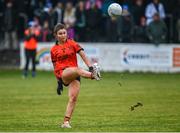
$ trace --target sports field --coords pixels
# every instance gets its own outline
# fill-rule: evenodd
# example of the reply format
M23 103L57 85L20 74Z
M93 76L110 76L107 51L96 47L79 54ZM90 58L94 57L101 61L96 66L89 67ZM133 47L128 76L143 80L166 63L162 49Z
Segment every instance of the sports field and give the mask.
M61 129L58 124L62 122L68 98L67 97L67 89L65 89L62 96L56 95L56 81L53 72L39 72L36 78L30 77L26 79L22 79L21 75L21 71L15 70L0 70L0 131L36 131L75 132L79 131L82 132L88 131L89 132L109 132L132 131L180 131L180 74L155 74L147 73L149 74L137 73L102 73L103 79L100 81L82 79L82 85L77 105L71 121L72 129ZM138 106L132 111L130 110L130 106L135 104L140 101L144 106Z

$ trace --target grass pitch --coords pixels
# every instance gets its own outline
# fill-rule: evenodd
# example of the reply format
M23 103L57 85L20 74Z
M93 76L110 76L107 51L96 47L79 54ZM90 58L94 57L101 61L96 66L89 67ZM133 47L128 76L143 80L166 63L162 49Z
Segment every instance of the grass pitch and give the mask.
M36 78L29 77L26 79L22 79L21 75L21 71L15 70L0 70L0 132L7 131L41 131L70 132L78 131L83 132L87 131L90 132L109 132L132 131L180 131L180 74L153 74L149 73L145 74L141 73L136 73L132 74L128 73L102 73L103 79L99 82L94 80L82 79L80 95L73 115L71 123L73 128L71 129L62 129L57 125L62 122L68 98L67 97L67 89L64 90L63 95L60 96L56 95L56 80L52 72L38 72ZM130 111L130 107L138 102L144 103L142 107L136 107L134 111Z

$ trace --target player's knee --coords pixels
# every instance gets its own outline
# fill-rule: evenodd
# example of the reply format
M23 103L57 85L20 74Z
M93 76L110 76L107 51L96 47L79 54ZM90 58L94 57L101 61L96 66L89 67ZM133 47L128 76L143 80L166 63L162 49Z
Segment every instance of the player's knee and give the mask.
M83 73L81 69L82 68L76 68L76 73L77 71L78 75L82 75Z

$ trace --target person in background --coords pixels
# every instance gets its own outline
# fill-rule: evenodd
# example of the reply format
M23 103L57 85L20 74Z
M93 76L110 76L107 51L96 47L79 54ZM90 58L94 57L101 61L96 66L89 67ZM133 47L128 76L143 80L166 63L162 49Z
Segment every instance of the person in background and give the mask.
M176 3L174 10L173 11L174 24L175 26L174 25L175 29L175 36L174 34L175 39L174 40L179 43L180 43L180 0L176 0L177 5Z
M101 27L100 29L102 22L102 13L101 11L97 6L95 2L96 1L91 1L91 3L90 10L89 8L86 12L86 23L87 21L86 25L87 23L86 29L88 34L87 35L87 41L95 42L99 41L100 34L101 30Z
M0 50L4 49L3 48L4 35L3 30L3 14L4 8L3 3L4 2L0 1L0 41L1 39L0 44Z
M146 18L142 16L140 19L140 24L135 26L134 31L134 42L141 43L147 43L148 41L147 35L146 32L147 25L146 24Z
M36 75L36 60L35 62L36 56L36 52L38 40L39 34L40 36L40 31L35 29L33 26L31 26L27 29L26 29L24 33L25 35L24 47L25 49L25 57L26 61L23 72L23 76L25 79L28 75L28 70L30 59L32 62L32 77L35 77Z
M147 19L147 25L151 24L149 23L153 21L153 17L155 13L158 13L161 19L164 19L166 17L164 8L163 4L158 1L160 0L152 0L152 2L151 3L147 5L145 12L145 15Z
M91 4L92 2L95 3L96 7L99 9L103 8L102 7L102 0L85 0L85 9L88 10L91 8Z
M132 42L134 29L134 24L131 13L130 14L129 9L127 5L125 5L123 6L122 17L121 15L118 19L118 31L119 41L124 42Z
M165 23L160 17L158 13L155 13L153 17L153 21L147 26L147 34L150 41L150 42L155 44L164 43L166 42L167 28L166 24Z
M55 16L53 8L51 3L48 3L44 6L43 11L40 16L40 20L41 24L42 25L44 21L48 21L49 25L49 27L52 31L55 24L55 20L58 18L54 18L57 16Z
M118 40L118 26L117 17L114 17L112 16L108 18L106 22L106 36L107 40L105 41L110 42L117 42Z
M53 38L51 30L50 30L48 21L44 21L44 22L41 32L41 37L40 41L44 42L48 42L52 41Z
M17 13L16 9L15 9L12 1L11 0L6 3L6 7L3 14L3 28L5 32L4 48L7 49L11 49L9 48L16 50L18 49L18 45L17 32L17 22L18 24L17 17Z
M73 6L72 2L68 1L66 4L66 6L64 12L64 16L63 21L67 28L68 36L69 38L74 39L75 35L75 32L74 27L76 19L75 14L75 8Z
M77 6L75 14L76 18L75 26L76 36L77 41L84 42L86 41L86 33L85 35L86 29L86 14L85 10L84 1L80 0L82 1L79 1L78 6Z
M135 25L137 26L141 25L141 19L144 15L145 9L144 4L144 0L135 0L135 2L133 6L132 5L132 9L131 13L132 11L132 15Z
M63 3L59 1L58 0L58 4L57 2L55 9L54 10L54 16L55 20L54 18L54 24L61 23L63 22Z

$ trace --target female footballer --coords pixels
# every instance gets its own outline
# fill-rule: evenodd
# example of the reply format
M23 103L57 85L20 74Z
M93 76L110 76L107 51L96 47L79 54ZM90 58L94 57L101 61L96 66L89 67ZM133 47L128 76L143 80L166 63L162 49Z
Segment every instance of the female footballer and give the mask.
M63 90L63 85L68 87L68 93L69 99L66 110L63 124L60 126L63 128L71 128L70 124L70 120L76 103L80 88L80 77L82 77L92 79L100 80L100 71L99 67L97 63L92 65L86 56L84 52L82 47L76 42L72 40L67 38L67 32L66 28L64 24L58 23L54 28L54 35L56 39L57 40L55 45L51 48L51 58L54 68L54 72L58 82L57 92L60 96ZM85 64L89 67L89 71L83 70L84 69L78 67L76 53L78 53L81 57Z

